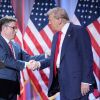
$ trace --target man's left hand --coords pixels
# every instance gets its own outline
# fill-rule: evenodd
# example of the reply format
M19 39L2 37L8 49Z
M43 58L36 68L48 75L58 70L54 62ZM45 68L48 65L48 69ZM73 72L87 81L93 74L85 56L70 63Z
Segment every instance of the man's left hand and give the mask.
M86 95L90 90L90 86L89 83L83 83L82 81L81 86L81 90L82 96Z

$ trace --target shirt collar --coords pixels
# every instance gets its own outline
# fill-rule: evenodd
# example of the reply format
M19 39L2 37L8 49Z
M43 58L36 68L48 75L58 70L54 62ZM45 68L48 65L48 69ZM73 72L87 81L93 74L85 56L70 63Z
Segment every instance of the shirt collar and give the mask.
M61 31L62 31L63 34L66 34L67 31L69 26L70 22L67 22L63 27Z
M6 37L2 36L7 43L11 42L6 38Z

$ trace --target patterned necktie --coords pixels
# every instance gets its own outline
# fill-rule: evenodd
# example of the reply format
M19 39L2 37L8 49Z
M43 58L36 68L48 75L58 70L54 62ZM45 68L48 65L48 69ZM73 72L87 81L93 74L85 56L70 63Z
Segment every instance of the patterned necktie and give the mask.
M14 56L14 54L12 44L10 41L8 44L11 50L12 55Z
M56 44L55 54L54 59L54 73L55 77L57 73L56 67L57 69L56 65L57 59L58 56L60 43L61 37L62 32L60 31L58 34L58 38Z

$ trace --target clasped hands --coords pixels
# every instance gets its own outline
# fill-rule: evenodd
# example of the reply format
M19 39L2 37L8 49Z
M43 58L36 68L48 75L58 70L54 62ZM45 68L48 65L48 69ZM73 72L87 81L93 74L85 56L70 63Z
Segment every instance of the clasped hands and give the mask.
M40 62L39 61L31 60L28 62L27 61L26 67L28 67L28 69L35 70L40 68Z

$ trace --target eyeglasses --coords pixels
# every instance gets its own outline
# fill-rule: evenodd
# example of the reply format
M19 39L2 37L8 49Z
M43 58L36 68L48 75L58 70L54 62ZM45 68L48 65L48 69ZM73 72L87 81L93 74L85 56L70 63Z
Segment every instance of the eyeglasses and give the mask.
M11 27L13 26L5 25L8 27L12 28L13 30L17 30L17 27L15 26Z

